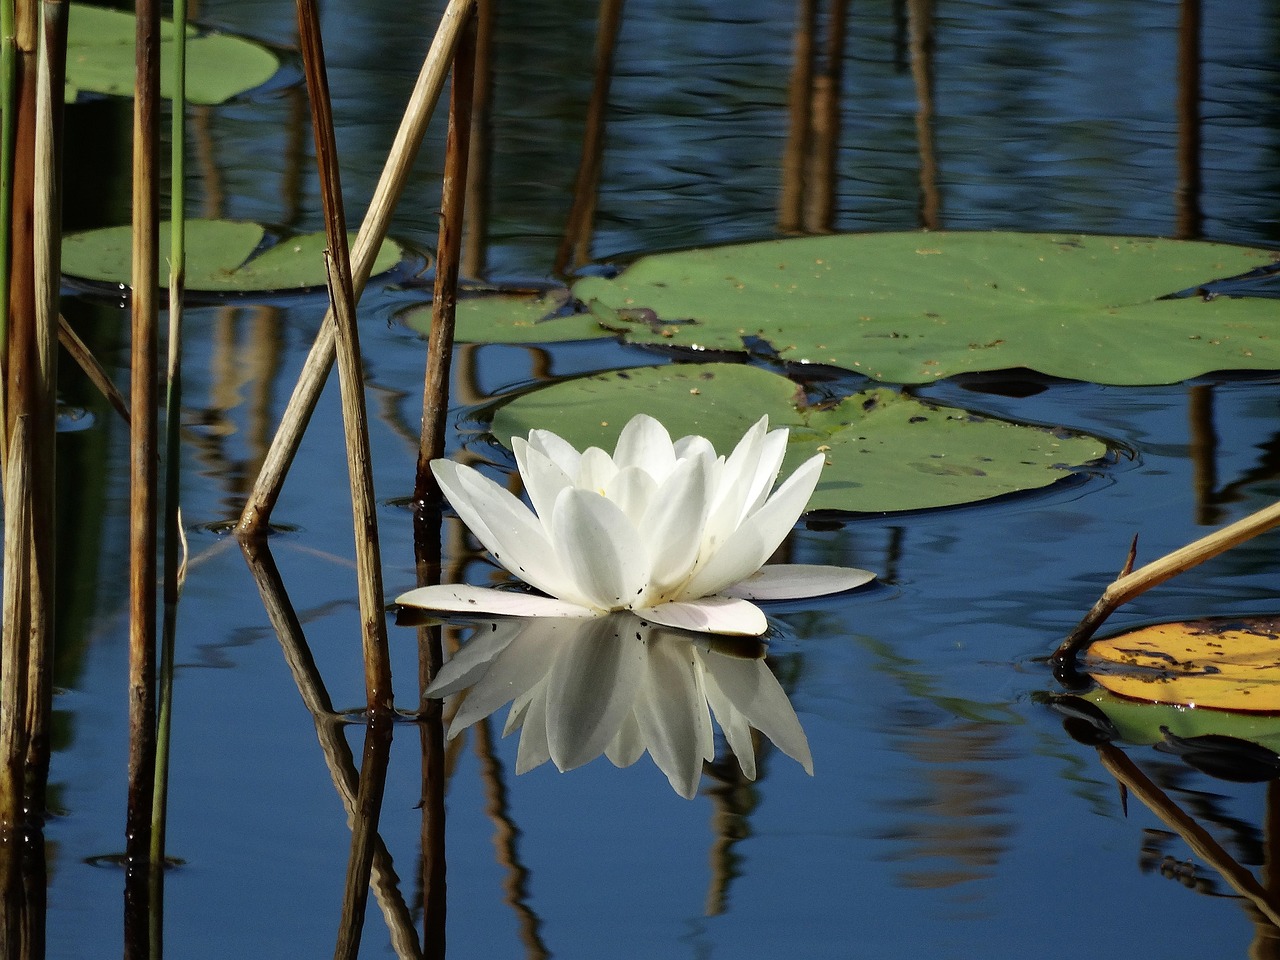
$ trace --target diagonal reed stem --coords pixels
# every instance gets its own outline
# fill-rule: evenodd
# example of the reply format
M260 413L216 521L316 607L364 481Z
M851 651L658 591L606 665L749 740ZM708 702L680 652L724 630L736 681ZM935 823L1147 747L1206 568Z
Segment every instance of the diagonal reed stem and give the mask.
M373 482L362 364L356 317L356 303L341 190L340 172L316 0L297 0L297 11L300 41L310 101L327 236L328 287L334 326L353 511L356 559L368 709L371 717L392 711L393 703Z
M475 0L450 0L426 57L352 251L352 289L357 297L363 290L376 255L387 232L393 210L412 171L412 165L443 86L455 46ZM331 312L327 314L300 375L281 422L241 516L237 532L243 536L264 535L281 488L334 360L335 334Z

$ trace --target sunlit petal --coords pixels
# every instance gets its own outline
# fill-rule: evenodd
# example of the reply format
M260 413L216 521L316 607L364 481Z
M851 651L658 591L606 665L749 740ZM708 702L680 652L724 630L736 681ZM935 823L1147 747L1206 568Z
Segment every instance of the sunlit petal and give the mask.
M628 466L621 469L604 488L604 495L618 506L635 524L639 525L653 501L659 486L646 470L636 466Z
M720 596L710 596L694 600L663 603L637 611L639 615L657 624L691 631L748 636L757 636L767 629L767 619L760 609L747 600Z
M769 495L779 474L786 451L789 434L788 429L778 429L765 435L760 445L758 459L750 478L748 492L744 498L742 510L739 521L757 510Z
M684 588L686 595L694 596L714 594L746 578L760 568L791 531L806 506L816 484L825 457L820 453L802 465L779 487L760 508L731 533L715 554L702 565Z
M603 496L588 490L569 488L561 492L554 509L553 528L555 547L565 570L588 603L601 610L624 608L646 589L650 567L648 553L634 526L618 506Z
M435 611L477 615L494 614L507 616L577 618L594 616L594 611L587 607L562 600L528 593L459 584L443 584L416 588L398 596L395 601L399 605Z
M618 467L606 452L596 447L592 447L583 452L575 482L578 488L602 494L606 487L611 482L618 471Z
M657 482L662 482L675 466L676 458L671 438L667 430L659 421L647 415L640 414L635 416L623 427L616 445L613 460L620 469L632 466L645 470Z
M520 438L512 438L512 444L521 478L525 490L545 532L549 532L549 524L556 497L563 488L573 485L570 476L552 459Z
M853 589L875 579L875 573L857 568L822 565L794 564L768 564L749 577L721 590L722 595L753 600L777 600L816 597Z
M530 432L527 442L531 447L549 458L569 477L577 477L582 454L567 441L551 431L534 429Z
M681 438L673 444L677 459L687 459L701 457L714 461L718 458L710 439L699 435L690 435Z
M708 463L703 457L680 462L655 495L647 511L638 524L639 534L648 547L652 571L648 595L649 601L664 599L666 590L685 582L698 555L708 508Z

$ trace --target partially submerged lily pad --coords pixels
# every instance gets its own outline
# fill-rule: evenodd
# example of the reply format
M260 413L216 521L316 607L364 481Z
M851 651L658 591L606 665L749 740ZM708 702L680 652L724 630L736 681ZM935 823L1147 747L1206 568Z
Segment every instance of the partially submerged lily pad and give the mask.
M742 350L750 340L765 341L783 360L837 365L881 381L905 384L925 383L964 372L1025 368L1068 379L1124 385L1172 383L1218 370L1280 368L1280 342L1272 303L1250 299L1161 299L1174 292L1274 263L1273 251L1216 244L1146 238L1048 234L912 232L809 237L654 255L638 260L616 278L588 277L573 286L574 296L589 306L606 328L622 332L628 341L703 349Z
M267 231L255 223L194 219L186 222L186 286L189 291L216 293L239 293L297 289L323 286L326 282L324 251L328 244L324 233L290 236L266 247ZM89 281L129 284L131 268L131 229L127 225L69 234L63 239L62 264L64 274ZM373 268L374 275L390 269L400 261L404 252L389 240L383 244ZM160 256L162 275L166 276L169 251L169 223L160 226Z
M69 10L65 99L71 103L83 92L132 97L134 88L136 20L132 13L72 3ZM200 34L188 26L186 96L190 104L218 104L268 81L280 67L276 56L262 46L241 38L218 34ZM173 20L161 21L161 96L172 97L170 63L175 36Z
M1252 712L1280 712L1280 617L1262 617L1230 620L1209 619L1156 624L1093 642L1084 654L1083 667L1103 688L1121 696L1156 703Z
M596 318L588 314L566 310L568 291L561 288L543 293L491 294L460 297L456 306L454 340L463 343L546 343L599 338L614 335L602 328ZM400 314L401 323L425 335L430 329L432 306L428 303L414 307Z
M1015 424L926 403L885 387L848 396L828 410L797 406L803 399L793 381L767 371L740 364L692 364L628 369L569 380L516 398L496 412L491 429L503 444L535 427L554 431L579 448L595 445L611 450L621 428L634 412L640 409L660 420L674 437L694 433L708 437L718 450L726 453L751 424L767 412L772 427L787 426L792 430L785 472L820 451L828 460L809 509L875 512L919 509L960 504L1047 486L1070 475L1071 469L1104 456L1107 445L1095 438Z

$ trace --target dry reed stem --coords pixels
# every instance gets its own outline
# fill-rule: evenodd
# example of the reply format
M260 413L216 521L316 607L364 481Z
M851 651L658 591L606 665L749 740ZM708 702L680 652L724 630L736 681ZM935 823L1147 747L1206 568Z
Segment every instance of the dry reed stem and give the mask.
M156 745L156 629L158 513L157 477L158 263L159 217L158 120L160 109L159 79L160 59L159 38L160 14L157 0L137 0L137 20L133 147L133 212L130 472L129 665L129 722L130 738L126 827L126 887L125 940L139 949L149 942L149 898L151 827Z
M327 240L326 269L336 343L343 420L353 513L355 550L368 709L371 716L392 709L393 702L379 551L379 543L362 365L338 159L318 11L314 0L299 0L296 4L300 42L310 100Z
M1099 758L1103 766L1123 787L1136 796L1163 822L1179 835L1193 852L1217 871L1236 892L1251 903L1273 924L1280 926L1280 910L1275 901L1275 895L1265 889L1253 874L1234 860L1226 850L1202 827L1171 800L1168 795L1144 774L1124 752L1108 743L1097 746Z
M451 89L436 270L424 384L423 412L416 470L414 501L420 510L429 498L438 497L438 489L429 467L430 461L443 456L449 395L449 373L453 349L458 273L464 223L467 171L470 149L470 130L475 58L475 26L472 20L464 32L455 56Z
M353 817L352 841L344 891L343 906L334 960L357 960L365 914L379 820L385 787L392 735L392 724L389 716L374 715L367 724L356 808Z
M127 424L130 420L128 401L114 383L88 347L64 318L59 316L57 335L59 342L88 378Z
M412 166L442 88L458 39L475 0L450 0L426 57L352 251L352 288L356 298L362 293L378 250L385 238L394 209L412 172ZM333 362L335 347L335 331L331 312L326 315L291 396L281 422L242 513L237 529L241 536L264 535L281 488Z
M1277 502L1137 569L1123 574L1108 586L1093 607L1056 650L1051 661L1056 668L1068 669L1076 656L1087 644L1099 627L1115 609L1149 589L1224 552L1233 547L1280 525L1280 502Z
M15 841L23 821L23 771L27 749L24 724L29 631L30 469L30 417L21 414L14 424L5 478L5 503L3 565L3 648L0 652L0 763L4 764L0 778L0 838L8 845Z

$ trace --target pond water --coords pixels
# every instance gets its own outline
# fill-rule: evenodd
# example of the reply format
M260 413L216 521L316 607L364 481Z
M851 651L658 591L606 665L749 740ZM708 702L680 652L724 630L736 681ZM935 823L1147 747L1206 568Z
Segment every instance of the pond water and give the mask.
M453 741L447 783L447 954L468 957L1048 957L1277 956L1278 932L1133 794L1126 799L1094 749L1072 740L1040 695L1060 691L1044 660L1116 573L1135 532L1148 560L1269 503L1279 494L1277 377L1220 375L1167 387L1113 388L1016 375L951 379L913 391L922 398L1106 437L1117 453L1066 483L969 507L800 524L787 549L792 561L845 563L876 571L877 585L845 596L772 605L771 665L790 696L814 754L814 777L763 742L754 784L725 756L709 768L696 799L681 799L647 758L621 771L602 759L562 776L548 764L516 777L516 743L493 718ZM827 178L834 199L809 222L843 231L935 227L1175 235L1265 246L1280 243L1280 11L1262 0L1085 0L1057 2L854 3L839 78L838 154ZM238 543L220 531L238 512L319 322L323 302L314 297L196 307L188 311L183 497L193 556L180 612L170 807L163 932L170 957L312 957L334 949L352 832L339 790L342 737L359 757L365 727L317 722L271 626ZM776 0L723 3L632 0L625 8L615 59L590 260L780 235L795 5ZM126 430L68 373L63 400L86 415L61 437L60 466L76 485L62 496L57 724L49 844L48 956L112 954L121 942L123 874L109 859L123 848L126 759ZM596 8L588 3L497 4L482 216L463 272L493 282L544 281L555 273L590 101ZM364 699L349 506L335 383L330 385L284 491L269 546L334 710L357 711ZM288 81L224 106L191 111L190 211L316 231L322 227L302 93ZM439 10L369 0L325 6L324 24L351 222L363 211ZM361 310L387 596L415 585L410 513L424 343L393 318L424 293L412 284L372 287ZM497 398L579 372L670 361L652 350L599 344L458 347L449 446L506 468L510 458L484 438L482 413ZM364 922L363 956L411 955L403 925L423 927L422 738L408 722L395 728L379 830L390 860ZM1220 782L1142 746L1130 756L1266 886L1276 874L1276 788ZM1140 598L1112 618L1117 625L1197 615L1275 613L1279 535L1266 535ZM76 181L127 167L128 107L102 100L69 111ZM293 8L276 0L213 0L197 10L200 22L288 48L294 43ZM434 127L392 233L424 250L434 246L443 136ZM64 309L124 380L127 316L115 304L80 297ZM1199 6L1202 68L1197 111L1178 113L1179 14ZM127 185L116 177L69 208L76 226L127 220ZM416 631L392 628L397 705L417 709ZM932 48L913 47L908 24L931 12ZM1179 143L1198 143L1198 168L1181 167ZM479 578L486 570L457 552L445 560Z

